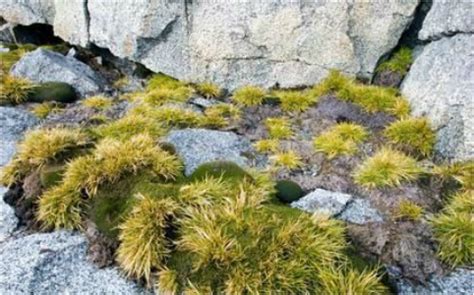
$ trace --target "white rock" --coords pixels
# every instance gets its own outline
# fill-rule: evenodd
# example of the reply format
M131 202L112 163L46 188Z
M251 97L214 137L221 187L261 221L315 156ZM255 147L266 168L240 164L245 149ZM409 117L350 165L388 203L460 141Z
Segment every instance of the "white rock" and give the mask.
M13 208L6 204L3 200L3 196L7 190L5 187L0 186L0 243L4 242L9 238L16 228L19 220L15 216Z
M316 189L316 190L296 201L291 203L291 207L303 210L310 213L320 213L327 214L331 216L335 216L341 213L349 202L352 200L352 195L320 189Z

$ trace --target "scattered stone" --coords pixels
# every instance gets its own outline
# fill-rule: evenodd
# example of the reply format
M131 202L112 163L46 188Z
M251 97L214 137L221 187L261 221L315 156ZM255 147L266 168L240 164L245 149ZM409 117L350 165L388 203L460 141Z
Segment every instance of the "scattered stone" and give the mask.
M219 103L220 102L214 99L207 99L200 96L196 96L191 98L190 103L202 108L207 108L211 106Z
M253 151L250 142L246 139L231 132L227 132L203 129L185 129L181 130L174 130L169 133L165 141L174 145L180 157L184 162L186 175L190 175L198 167L202 164L213 161L223 160L227 161L231 161L241 166L246 167L250 165L250 160L246 156Z
M300 209L310 213L321 213L328 214L331 216L335 216L341 213L349 202L352 200L352 195L346 194L324 190L322 189L316 189L316 190L307 195L295 202L291 203L291 207Z
M8 205L3 201L3 196L8 189L0 186L0 243L6 241L16 228L18 223L18 221L14 213L14 209Z
M437 142L434 149L443 157L458 160L466 160L474 157L474 107L473 95L474 91L474 83L472 76L474 69L474 61L472 54L474 47L474 35L459 34L450 38L446 37L428 44L415 60L402 85L402 94L410 101L413 116L427 116L437 132Z
M420 285L415 286L405 281L400 281L398 284L399 295L410 295L414 294L421 295L432 295L430 294L449 295L453 294L460 295L470 295L474 294L474 270L459 268L445 276L431 278L426 286Z
M91 95L102 91L106 81L95 72L87 65L73 58L65 56L55 52L41 48L39 48L25 55L15 64L11 70L11 75L27 78L32 81L37 82L64 82L72 85L81 96Z
M40 233L34 234L0 244L0 294L7 294L140 294L148 293L131 281L123 277L116 268L100 269L96 266L88 262L86 258L87 242L84 237L76 233L61 231L49 233Z
M338 217L338 218L347 222L360 225L373 222L383 222L383 218L379 212L379 211L372 207L369 201L365 199L353 199L352 201Z

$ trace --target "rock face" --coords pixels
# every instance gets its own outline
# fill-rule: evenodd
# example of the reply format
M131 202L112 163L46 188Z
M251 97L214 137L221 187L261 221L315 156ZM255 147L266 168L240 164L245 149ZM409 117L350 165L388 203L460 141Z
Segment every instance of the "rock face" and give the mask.
M3 195L8 190L0 185L0 243L4 242L13 232L17 228L18 220L15 215L13 208L6 204L3 200Z
M224 1L153 1L149 0L131 1L67 1L61 0L33 1L7 0L0 3L0 15L10 22L23 24L46 23L53 25L55 34L74 44L84 45L90 43L110 49L115 55L138 61L154 71L160 71L180 79L195 81L210 80L230 89L249 83L267 86L278 84L284 87L312 84L323 78L331 68L339 69L351 75L357 75L370 78L379 59L395 47L403 31L412 21L418 1L392 1L388 3L376 1L364 3L320 1L313 3L305 1L298 2L282 1L238 1L231 4Z
M103 88L105 81L87 65L71 57L67 57L55 52L39 48L25 55L15 64L11 70L11 74L15 76L27 78L32 81L37 82L47 82L54 81L67 83L73 86L80 95L83 96L100 92Z
M362 199L354 199L345 209L338 217L340 219L350 223L362 225L367 223L374 222L383 222L383 218L377 210L373 208L368 200Z
M472 10L472 3L461 1L448 2L444 1L435 1L424 22L423 27L419 34L420 38L427 40L436 39L428 44L417 57L402 85L402 93L408 98L411 103L413 114L417 116L427 115L438 132L437 151L443 157L456 160L464 160L474 157L474 100L474 81L471 76L474 71L474 61L473 57L474 45Z
M0 244L0 294L142 294L147 293L131 281L124 278L120 275L117 269L99 269L86 260L87 240L80 235L63 231L58 232L34 234Z
M231 161L244 167L249 166L249 159L244 156L244 154L251 152L252 148L250 142L246 139L242 138L232 132L228 132L200 129L186 129L182 130L171 131L165 141L174 145L180 157L184 162L185 168L185 174L189 175L202 164L213 161Z

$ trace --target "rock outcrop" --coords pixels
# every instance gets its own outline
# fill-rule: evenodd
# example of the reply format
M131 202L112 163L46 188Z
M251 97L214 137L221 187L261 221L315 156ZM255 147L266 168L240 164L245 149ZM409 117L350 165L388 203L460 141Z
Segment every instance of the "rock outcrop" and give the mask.
M402 85L402 93L410 100L414 116L427 116L438 131L437 152L445 158L457 160L466 160L474 157L474 96L474 81L471 76L474 71L474 37L472 33L474 29L472 18L472 3L435 1L423 24L419 37L426 40L435 40L425 46L414 62Z
M232 89L244 84L258 84L264 86L278 85L285 87L313 84L324 77L331 68L339 69L348 74L370 78L379 59L396 46L401 35L413 18L418 1L402 1L356 3L348 2L323 2L237 1L231 4L224 1L102 1L88 0L66 1L62 0L34 1L7 0L0 2L0 15L9 22L22 24L45 23L53 25L55 34L73 44L85 45L91 43L111 50L113 54L142 63L153 71L162 72L177 78L194 81L211 80L225 87Z

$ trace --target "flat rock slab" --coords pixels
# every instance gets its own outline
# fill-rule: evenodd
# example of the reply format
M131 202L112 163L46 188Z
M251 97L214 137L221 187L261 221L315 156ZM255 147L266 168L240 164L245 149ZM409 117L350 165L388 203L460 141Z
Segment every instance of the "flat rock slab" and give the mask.
M249 166L249 160L244 154L249 153L253 151L250 141L231 132L227 132L203 129L184 129L171 131L168 135L165 141L171 144L175 147L180 158L184 161L185 169L185 174L189 176L197 168L202 164L213 161L230 161L244 167Z
M87 243L85 238L79 234L65 231L34 234L0 244L0 294L143 294L147 292L131 281L124 278L117 269L113 268L100 269L88 262L86 258Z
M338 217L340 219L350 223L362 225L367 223L376 222L383 222L383 218L379 211L372 207L369 201L365 199L353 199L348 205L345 209Z
M23 77L35 82L50 82L54 81L67 83L73 86L80 95L83 96L94 94L103 90L105 84L105 80L95 72L87 65L72 57L68 57L52 51L41 48L39 48L22 57L11 69L11 74L18 77Z
M319 213L328 214L331 216L335 216L342 212L346 206L351 200L352 196L348 194L341 193L320 189L316 189L316 190L296 201L291 203L291 207L300 209L307 212L312 213Z
M410 295L414 294L421 295L430 295L434 294L441 295L450 295L454 294L459 295L470 295L474 294L474 270L460 268L445 276L431 279L426 286L416 286L416 287L404 282L398 284L399 291L398 295Z

